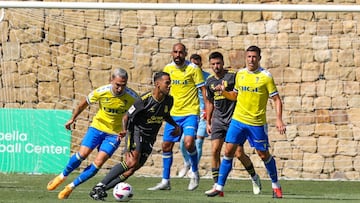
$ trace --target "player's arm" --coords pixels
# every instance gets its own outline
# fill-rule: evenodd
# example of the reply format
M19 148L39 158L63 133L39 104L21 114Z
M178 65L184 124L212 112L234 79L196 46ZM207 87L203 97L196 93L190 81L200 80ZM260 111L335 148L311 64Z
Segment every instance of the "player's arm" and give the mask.
M279 94L275 94L277 95L272 96L272 100L273 100L275 104L276 116L276 126L280 134L285 134L286 132L286 127L282 119L282 102L280 98Z
M123 117L122 120L122 130L119 134L119 138L121 139L121 138L125 137L127 130L128 123L129 121L129 116L127 112Z
M66 129L71 130L71 125L73 124L80 113L89 106L89 104L87 100L88 99L84 99L82 100L81 100L79 104L74 110L72 114L72 117L66 122L65 127Z
M211 126L212 122L211 124L213 109L214 111L214 105L212 101L208 100L209 101L208 104L206 112L207 116L206 117L206 130L208 134L211 134Z
M233 91L228 91L224 90L226 91L221 91L221 95L225 97L227 99L232 101L236 101L237 99L237 92Z
M225 90L225 88L224 84L220 84L222 85L217 85L214 89L214 91L216 91L221 95L225 97L227 99L232 101L236 101L237 99L237 92L233 91L229 91Z

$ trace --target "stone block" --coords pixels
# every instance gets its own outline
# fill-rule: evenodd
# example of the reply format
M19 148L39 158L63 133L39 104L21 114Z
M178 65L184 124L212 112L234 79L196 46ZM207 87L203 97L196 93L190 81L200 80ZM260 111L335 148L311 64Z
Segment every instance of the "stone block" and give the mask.
M339 80L331 80L326 83L325 96L331 97L335 97L344 93L344 85L343 83L338 81Z
M12 60L16 60L20 58L20 44L16 42L6 42L2 44L2 60L7 61Z
M56 65L60 68L58 69L69 69L73 67L74 63L74 55L72 54L63 54L65 55L58 56L56 61Z
M91 57L90 61L90 65L89 69L92 70L107 70L111 69L111 64L107 63L107 58L105 57Z
M72 42L73 40L77 40L82 39L86 37L86 31L85 27L81 26L77 26L71 25L67 24L69 25L65 25L65 41L68 42Z
M2 75L4 74L13 73L17 72L18 68L17 63L14 61L2 61L1 64L0 74Z
M199 35L200 35L200 38L204 38L207 37L212 36L212 29L210 24L204 24L206 25L201 25L197 27Z
M317 22L317 35L322 35L327 36L331 34L331 23L329 21L323 20L319 20L321 21Z
M303 170L305 172L316 174L320 174L323 169L324 163L324 157L318 154L309 153L305 153L304 155Z
M300 111L302 110L301 105L301 97L297 96L288 96L284 98L284 110L289 111Z
M105 56L110 55L110 44L109 40L99 39L90 39L89 42L89 55L94 56Z
M343 125L336 125L337 137L341 140L356 140L354 139L352 125L345 124Z
M17 96L17 102L23 103L24 101L34 103L38 102L37 88L33 85L33 86L22 87L17 90L18 91ZM37 79L33 76L29 76L31 77Z
M175 21L175 25L178 26L187 26L191 25L191 23L193 19L193 11L178 11L176 12Z
M104 35L105 27L105 25L103 21L90 21L86 26L86 37L92 39L103 39Z
M139 42L138 41L137 35L138 33L137 29L133 28L126 28L122 30L121 36L122 40L122 44L127 45L135 45Z
M240 11L225 11L227 12L222 12L222 17L225 22L229 22L240 23L241 21L242 16L242 12Z
M290 33L292 28L292 24L290 19L281 19L283 20L279 20L278 25L278 31L282 33Z
M327 109L331 108L331 98L326 96L321 96L314 99L314 107L317 109Z
M159 47L158 40L157 40L153 38L152 39L148 38L143 38L145 39L139 39L139 46L136 51L142 54L152 53L157 52L159 51ZM124 53L125 52L121 53L124 54Z
M354 58L353 60L354 55L353 50L340 50L339 53L338 60L341 67L350 67L354 66Z
M334 158L332 157L326 157L325 160L323 169L323 173L330 174L328 173L333 173L335 171L334 164ZM327 178L329 177L324 177Z
M75 95L74 100L77 101L84 99L90 92L93 88L92 87L89 79L85 79L87 80L75 80L74 83L74 91ZM103 78L104 81L107 79Z
M61 86L59 94L60 94L60 99L63 101L60 103L64 103L64 99L65 101L68 100L72 100L74 97L74 87L72 86L65 87ZM59 108L59 105L57 105L57 108Z
M305 96L306 97L302 97L301 106L302 110L306 112L310 112L314 111L314 99L313 97L309 97Z
M334 163L335 171L340 172L349 171L353 171L354 169L353 164L353 160L351 156L340 155L336 155L334 159Z
M153 27L154 31L154 37L170 37L171 33L171 28L168 26L160 26L156 25ZM196 31L195 29L194 31Z
M310 113L294 112L292 114L293 119L293 123L299 123L303 124L299 126L300 129L304 125L308 127L303 128L304 129L299 130L299 133L303 134L303 136L307 136L314 132L312 128L309 126L308 126L307 125L315 123L315 116Z
M225 22L220 22L218 23L213 23L212 26L212 34L217 37L226 37L228 32L227 27Z
M314 133L317 135L321 136L325 136L336 137L336 131L335 124L327 123L318 123L315 125L315 129Z
M355 107L348 109L347 112L350 124L352 124L358 127L360 127L360 107ZM357 101L359 101L359 97L357 97Z
M53 82L57 81L58 73L57 67L55 66L39 66L38 70L37 79L40 82L48 82L53 81Z
M227 24L228 36L232 37L240 35L243 31L243 29L245 25L240 23L236 23L232 21L227 21Z
M38 96L39 102L50 102L55 103L53 102L59 101L59 87L60 89L59 83L55 82L39 82L38 85Z
M152 56L152 62L153 64L157 64L158 65L154 66L151 67L154 72L162 71L164 67L167 63L171 62L171 58L169 53L157 53L156 55Z
M111 26L106 28L105 27L104 35L104 39L107 39L113 42L120 42L120 30L118 26Z
M338 146L338 139L334 137L324 136L320 136L318 139L317 150L318 148L318 153L325 157L334 157L334 156L336 153Z
M184 29L180 27L172 27L171 32L171 37L178 39L182 39L184 35Z
M294 140L293 145L294 143L294 147L298 148L305 152L311 153L315 153L317 150L317 139L313 137L296 137Z
M19 74L25 74L32 73L36 73L38 67L36 58L32 57L33 58L23 59L22 61L18 62L18 70Z
M297 82L301 82L301 77L298 76L301 75L301 69L291 68L284 68L284 73L283 73L284 75L283 80L284 78L284 82L288 83L289 82L293 83Z
M197 31L197 27L195 26L187 26L189 27L184 27L184 38L187 39L193 38L197 38L199 35Z
M290 159L292 155L291 152L292 147L290 142L284 141L279 141L281 142L276 142L273 147L274 149L273 154L280 158L286 159Z
M90 80L92 85L92 87L97 88L108 83L107 81L109 81L111 75L109 71L103 70L90 70L89 73Z
M316 118L316 123L328 123L332 120L330 118L330 114L329 110L323 109L317 109L315 110Z
M59 70L59 83L61 84L61 88L69 87L73 87L74 85L73 83L74 79L74 75L73 70L67 69L62 69L64 70Z
M118 42L112 42L111 45L111 57L116 58L120 58L121 54L122 44Z
M74 53L87 53L88 51L88 39L82 39L78 40L74 40L73 45L74 43Z
M49 28L48 35L48 41L49 45L59 45L64 43L65 41L65 25L57 22L55 21L50 21L48 24L48 30Z
M195 11L197 12L193 12L193 19L192 21L193 25L197 25L208 24L211 22L210 19L211 11Z
M153 26L147 25L141 25L137 30L137 37L140 38L146 38L153 37L154 33Z
M104 19L105 27L108 27L118 25L120 24L120 20L121 12L123 11L117 10L105 10L104 13L105 18Z
M262 17L262 13L259 11L249 12L251 11L244 11L242 17L242 22L246 23L260 21Z
M173 26L175 24L176 20L176 12L174 11L170 11L171 10L167 11L155 11L156 17L156 21L157 25L162 26Z
M261 22L249 22L247 25L247 29L249 34L253 34L255 35L260 34L264 34L266 32L265 27L265 26L264 22L260 21Z
M229 51L233 50L232 49L232 39L229 37L225 37L221 38L218 38L218 42L219 48L223 48L222 49L227 51L225 53L223 52L225 54Z
M329 49L338 49L340 46L340 38L338 36L330 35L332 36L328 36Z

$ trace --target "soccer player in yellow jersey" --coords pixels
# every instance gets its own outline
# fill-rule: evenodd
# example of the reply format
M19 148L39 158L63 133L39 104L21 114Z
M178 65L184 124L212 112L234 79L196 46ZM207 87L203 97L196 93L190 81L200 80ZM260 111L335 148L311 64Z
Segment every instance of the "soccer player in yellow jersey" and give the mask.
M61 184L72 171L79 167L82 161L86 159L91 152L97 147L99 152L98 152L93 163L92 163L72 182L65 187L58 195L58 199L67 199L73 190L79 185L94 176L106 161L113 154L120 144L120 139L118 139L118 135L122 130L123 126L121 121L123 116L130 107L139 97L133 90L127 88L128 74L124 69L119 68L114 70L111 77L111 83L100 87L91 92L74 110L71 118L65 125L66 129L70 130L72 125L80 113L84 110L91 104L98 102L99 104L99 109L95 116L82 141L79 151L72 156L62 172L47 184L47 188L49 191L54 190Z
M231 100L237 100L235 108L231 122L225 138L226 143L224 156L220 166L219 177L215 189L207 195L211 197L219 195L223 197L223 189L227 178L232 168L233 157L239 143L243 143L247 139L251 146L255 148L258 154L264 163L272 183L273 193L273 198L282 198L282 190L278 180L277 170L275 160L268 151L269 143L267 131L266 114L266 107L269 96L274 101L276 113L276 126L280 134L286 133L286 128L282 118L282 102L271 74L259 65L261 57L261 50L256 46L250 46L246 51L246 60L247 66L243 69L239 70L236 76L234 90L229 92L224 89L224 86L220 87L219 92L222 95Z
M189 61L185 60L187 53L185 45L181 43L173 44L172 55L173 62L166 65L163 71L169 73L172 82L170 93L174 99L174 104L170 112L170 114L175 121L181 128L184 139L184 143L191 160L191 166L192 172L190 182L188 186L188 190L195 190L199 185L198 158L195 143L200 112L198 93L198 88L200 88L205 99L206 95L205 82L202 74L202 70L197 66ZM174 136L171 134L175 127L168 123L166 123L164 130L162 149L163 151L163 174L162 181L154 187L147 189L150 190L170 190L170 171L173 160L173 149L174 143L180 141L181 136Z

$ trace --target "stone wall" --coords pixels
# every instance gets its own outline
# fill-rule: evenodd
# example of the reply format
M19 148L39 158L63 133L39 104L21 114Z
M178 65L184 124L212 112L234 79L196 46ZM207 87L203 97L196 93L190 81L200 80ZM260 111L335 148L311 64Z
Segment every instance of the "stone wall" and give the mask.
M275 128L275 110L270 100L268 107L269 135L271 142L271 152L276 158L280 177L308 179L328 179L337 178L355 180L360 178L359 144L360 136L360 50L360 34L359 13L341 12L324 13L316 12L287 12L157 11L78 10L6 9L4 21L0 22L0 77L0 106L6 108L73 109L83 97L93 89L107 83L111 69L118 67L126 68L130 74L130 86L140 93L148 90L151 86L152 73L160 70L171 60L170 53L172 45L177 42L183 42L188 48L189 53L198 53L204 58L204 67L208 68L207 57L212 50L224 53L226 66L236 69L244 66L244 50L250 45L257 45L263 50L261 64L273 74L284 104L283 116L287 126L287 135L280 135ZM161 142L162 138L160 133L152 155L137 175L160 176L162 163L161 152ZM73 132L72 150L76 151L91 118L98 108L94 105L81 115ZM206 140L200 165L201 175L211 177L210 140ZM257 170L263 178L267 177L263 164L252 148L246 145L246 151L251 157ZM244 1L233 1L189 0L179 1L153 0L145 2L162 3L242 3ZM235 161L231 176L244 178L248 176L239 161ZM175 176L182 166L182 160L176 144L172 176ZM121 158L120 149L114 157L103 168L108 168ZM339 0L335 4L350 3L360 3L356 1ZM333 2L320 0L311 2L317 4ZM270 1L251 1L255 3L273 3ZM306 1L295 1L292 3L309 3ZM84 166L93 160L91 156ZM142 2L135 0L127 2Z

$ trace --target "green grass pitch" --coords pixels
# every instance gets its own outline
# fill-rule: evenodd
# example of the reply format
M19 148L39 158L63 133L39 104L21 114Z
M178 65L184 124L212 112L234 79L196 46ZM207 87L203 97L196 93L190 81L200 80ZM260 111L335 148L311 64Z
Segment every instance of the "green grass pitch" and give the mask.
M252 188L250 180L243 180L229 179L225 188L225 197L219 197L209 198L204 195L204 191L208 190L212 185L212 179L201 179L199 188L194 191L187 191L186 189L190 179L171 178L172 191L147 191L146 189L153 186L159 182L162 178L138 177L130 177L127 182L133 186L134 192L134 198L129 202L136 203L144 202L149 203L156 203L169 202L173 203L180 202L198 203L207 202L211 203L216 202L228 203L241 202L261 203L268 202L294 202L298 203L307 202L321 202L325 203L334 202L360 202L360 182L356 181L307 181L281 180L284 195L284 199L272 199L271 184L269 180L262 180L263 189L261 195L252 195ZM89 197L88 194L93 185L101 180L105 174L99 174L76 188L67 200L57 200L57 194L61 189L79 174L75 174L71 175L66 182L54 191L50 192L46 190L46 184L55 175L37 175L15 174L0 174L0 203L50 203L55 202L78 203L85 203L96 202ZM111 193L113 191L108 191L109 195L105 202L116 202Z

